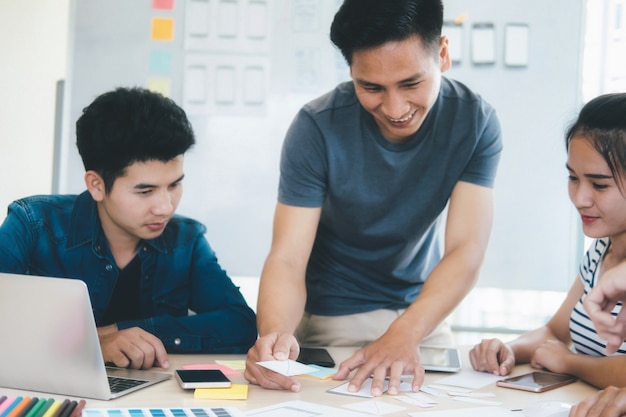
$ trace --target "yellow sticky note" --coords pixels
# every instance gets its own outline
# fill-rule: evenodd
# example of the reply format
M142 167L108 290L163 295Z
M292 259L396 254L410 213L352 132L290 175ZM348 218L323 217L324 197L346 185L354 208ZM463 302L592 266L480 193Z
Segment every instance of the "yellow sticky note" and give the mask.
M156 17L152 19L151 38L154 40L169 41L173 40L174 36L174 19L170 18L162 18Z
M153 92L162 94L165 97L170 97L171 89L171 80L167 78L152 77L147 80L147 89Z
M215 362L229 367L236 370L243 371L245 370L245 360L216 360Z
M231 399L235 400L240 399L246 400L248 396L248 384L233 384L228 388L196 388L194 392L194 399L217 399L222 400L227 399Z

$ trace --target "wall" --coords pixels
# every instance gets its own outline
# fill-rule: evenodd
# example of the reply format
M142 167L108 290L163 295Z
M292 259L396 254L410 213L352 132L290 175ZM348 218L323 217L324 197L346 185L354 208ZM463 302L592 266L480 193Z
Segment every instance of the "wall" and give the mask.
M0 153L0 177L2 181L0 196L0 222L5 218L7 205L15 199L32 194L51 193L55 94L56 82L66 76L67 41L69 16L69 0L0 0L0 50L2 63L0 67Z
M495 224L479 285L515 289L566 290L574 278L582 245L578 225L579 221L567 196L564 139L565 126L574 119L581 104L582 88L582 59L585 9L583 0L530 1L526 0L486 0L467 2L460 0L445 0L446 18L451 20L464 15L463 60L446 75L465 82L489 101L496 109L502 122L504 149L495 188L496 196ZM507 67L503 64L504 40L504 25L508 23L525 23L529 25L529 44L528 67ZM495 25L496 61L493 65L473 65L469 58L471 49L469 31L473 23L489 22Z

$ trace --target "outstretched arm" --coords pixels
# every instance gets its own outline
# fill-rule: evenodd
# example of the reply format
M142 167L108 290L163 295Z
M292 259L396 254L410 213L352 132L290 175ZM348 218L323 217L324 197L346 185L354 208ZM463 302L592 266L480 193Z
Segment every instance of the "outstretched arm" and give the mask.
M352 370L360 368L351 380L350 390L358 390L369 375L374 375L371 394L380 395L386 377L390 377L388 392L393 395L399 391L400 376L404 374L414 374L413 390L417 391L423 382L424 371L420 363L418 347L430 332L447 317L471 289L475 283L486 249L491 230L493 217L493 189L465 182L460 182L455 186L450 199L445 236L445 250L441 261L433 270L423 286L421 293L405 312L393 323L382 337L362 349L341 364L335 379L346 379Z
M257 365L257 361L296 359L300 348L293 334L303 314L306 298L305 273L319 221L321 208L301 208L278 203L275 215L272 246L264 266L260 281L257 317L260 336L255 345L249 350L246 362L245 377L252 383L260 385L265 388L298 391L301 386L295 379L277 374Z

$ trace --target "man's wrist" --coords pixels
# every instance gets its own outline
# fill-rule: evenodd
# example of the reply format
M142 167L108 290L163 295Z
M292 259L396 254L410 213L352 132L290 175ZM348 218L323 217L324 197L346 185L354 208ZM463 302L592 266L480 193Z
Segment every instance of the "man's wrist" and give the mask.
M99 327L97 328L97 332L99 336L103 336L117 332L119 330L116 323L110 325Z

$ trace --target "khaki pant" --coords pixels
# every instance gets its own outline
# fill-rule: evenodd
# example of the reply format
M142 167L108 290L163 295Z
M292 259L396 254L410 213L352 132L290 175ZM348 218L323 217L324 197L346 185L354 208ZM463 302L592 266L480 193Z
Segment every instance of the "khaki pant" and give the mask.
M405 310L397 310L381 309L368 312L341 316L322 316L305 313L296 331L295 335L301 346L340 346L361 347L377 339L385 333L391 323L401 315ZM423 340L422 345L441 346L450 346L454 344L449 324L444 321Z

